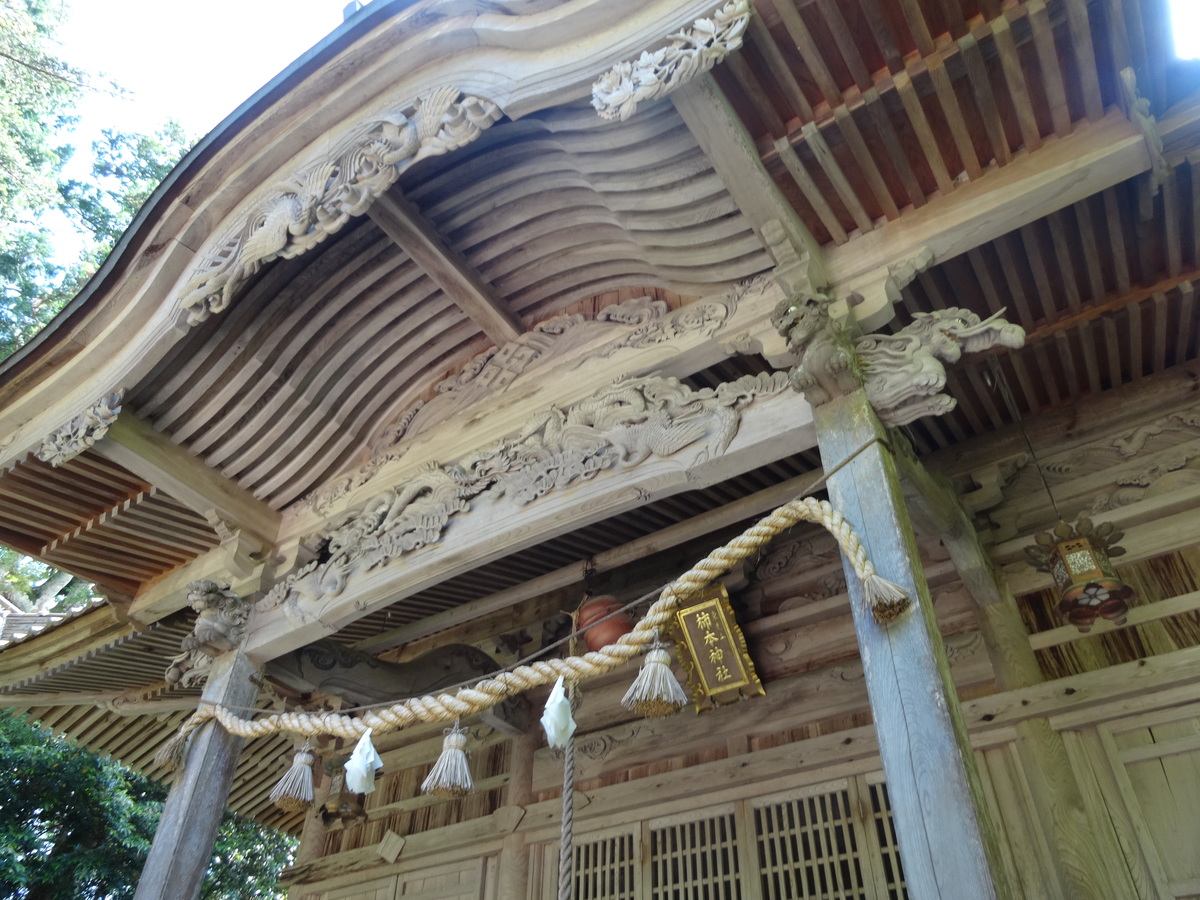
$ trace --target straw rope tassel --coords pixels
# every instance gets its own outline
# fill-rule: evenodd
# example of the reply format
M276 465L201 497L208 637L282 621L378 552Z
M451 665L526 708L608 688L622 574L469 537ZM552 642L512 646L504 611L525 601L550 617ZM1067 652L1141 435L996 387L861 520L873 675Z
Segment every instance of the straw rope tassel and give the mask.
M302 811L312 804L314 799L313 766L316 757L311 742L307 741L295 754L293 764L273 789L269 797L270 801L285 811L292 812Z
M621 701L622 707L639 715L650 717L663 717L675 714L687 704L687 697L670 667L671 656L656 634L654 641L646 655L639 674Z
M409 699L384 708L370 709L355 717L335 712L282 712L252 720L222 706L204 703L180 728L183 738L213 717L230 733L245 738L257 738L284 731L308 735L327 734L355 740L368 730L383 734L422 722L448 722L489 708L514 695L564 677L575 681L604 674L640 654L653 642L656 630L665 627L682 601L702 590L737 563L757 552L779 533L803 520L820 524L831 533L862 583L866 604L876 621L884 625L901 615L912 603L904 589L878 576L852 526L827 502L808 497L785 504L712 553L666 587L634 629L606 647L577 656L538 660L501 672L454 692Z
M462 797L473 790L473 783L465 750L468 730L456 720L454 726L444 730L443 750L433 768L420 787L423 793L449 797Z

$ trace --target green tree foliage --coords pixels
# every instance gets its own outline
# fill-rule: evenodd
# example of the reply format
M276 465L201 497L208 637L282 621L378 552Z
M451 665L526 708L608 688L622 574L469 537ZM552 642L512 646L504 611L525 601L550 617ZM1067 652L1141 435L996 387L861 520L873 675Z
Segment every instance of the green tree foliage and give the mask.
M50 0L0 0L0 120L5 126L0 131L0 222L7 223L21 220L54 202L57 184L56 175L64 160L64 151L55 147L52 137L67 124L75 98L83 85L82 76L53 54L52 40L60 21L62 5Z
M0 546L0 595L18 608L27 612L43 613L74 609L86 604L92 596L91 585L86 582L6 547Z
M181 125L173 120L152 135L132 134L105 129L102 139L93 143L92 179L87 183L69 179L60 183L61 206L91 237L96 247L106 252L115 244L127 225L191 144Z
M165 787L7 714L0 714L0 900L120 900L132 897L162 809ZM283 900L285 892L278 885L278 874L294 852L295 839L227 812L218 833L217 843L201 894L202 900Z
M94 90L85 75L56 57L54 39L64 6L59 0L0 0L0 361L29 341L73 296L102 261L141 206L191 144L179 123L171 122L150 136L108 130L92 147L91 177L87 182L63 177L63 166L75 151L63 140L64 129L75 122L71 114L82 91ZM0 594L23 609L45 611L74 605L88 596L88 586L18 554L0 550ZM57 210L86 238L77 261L63 263L56 252L56 235L63 230L63 221L57 221L58 233L47 214Z
M55 56L53 41L63 7L57 0L0 0L0 353L1 360L28 341L73 296L107 254L140 207L192 143L178 123L170 122L151 136L108 131L92 145L91 178L86 182L62 177L63 167L75 151L64 139L65 129L74 123L73 109L82 91L94 90L85 76ZM60 210L87 238L79 260L69 265L55 261L55 233L45 213Z

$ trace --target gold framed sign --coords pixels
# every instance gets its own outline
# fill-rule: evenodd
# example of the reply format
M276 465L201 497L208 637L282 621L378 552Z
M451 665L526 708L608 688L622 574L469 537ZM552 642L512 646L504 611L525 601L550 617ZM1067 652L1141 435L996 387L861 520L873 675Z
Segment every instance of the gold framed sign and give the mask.
M725 587L717 584L701 594L686 607L676 612L675 625L681 635L680 646L687 651L679 654L698 711L742 698L765 694L747 649L744 636L737 622Z

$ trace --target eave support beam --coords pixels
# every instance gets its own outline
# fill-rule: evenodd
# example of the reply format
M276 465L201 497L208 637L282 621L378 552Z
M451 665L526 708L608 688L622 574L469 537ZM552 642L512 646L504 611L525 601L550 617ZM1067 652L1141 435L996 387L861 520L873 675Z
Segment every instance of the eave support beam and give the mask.
M499 346L514 340L525 331L520 318L515 315L463 255L447 244L440 234L415 206L394 188L378 198L366 213L384 233L388 235L439 288L450 298Z
M121 414L92 449L159 488L186 506L207 517L214 514L232 529L240 529L265 546L273 546L279 531L280 513L175 443L148 423L126 412Z
M885 290L890 266L930 254L936 265L1150 169L1151 159L1142 132L1115 108L1099 121L1078 125L1071 135L1045 143L1041 149L1018 158L1004 168L986 171L980 179L961 185L950 194L934 198L919 209L904 211L900 217L828 251L825 257L833 293L840 299L857 292L865 299L853 311L864 332L875 331L892 318L892 301ZM1169 122L1163 129L1174 135Z
M809 288L819 288L828 283L821 249L766 169L753 140L709 72L692 81L675 89L670 98L688 128L708 157L739 209L749 222L779 266L787 267L791 261L781 257L780 248L772 238L770 222L782 228L791 247L804 263Z

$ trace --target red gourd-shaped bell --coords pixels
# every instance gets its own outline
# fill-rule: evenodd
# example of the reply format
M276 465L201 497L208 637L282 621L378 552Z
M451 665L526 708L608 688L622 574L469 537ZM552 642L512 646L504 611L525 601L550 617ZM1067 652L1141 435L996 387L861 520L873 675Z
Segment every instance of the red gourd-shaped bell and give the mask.
M588 649L592 652L615 642L623 635L633 631L634 623L624 612L618 612L624 605L612 595L602 595L585 600L578 611L576 626L577 630L584 631L583 638ZM608 618L610 613L618 613Z

